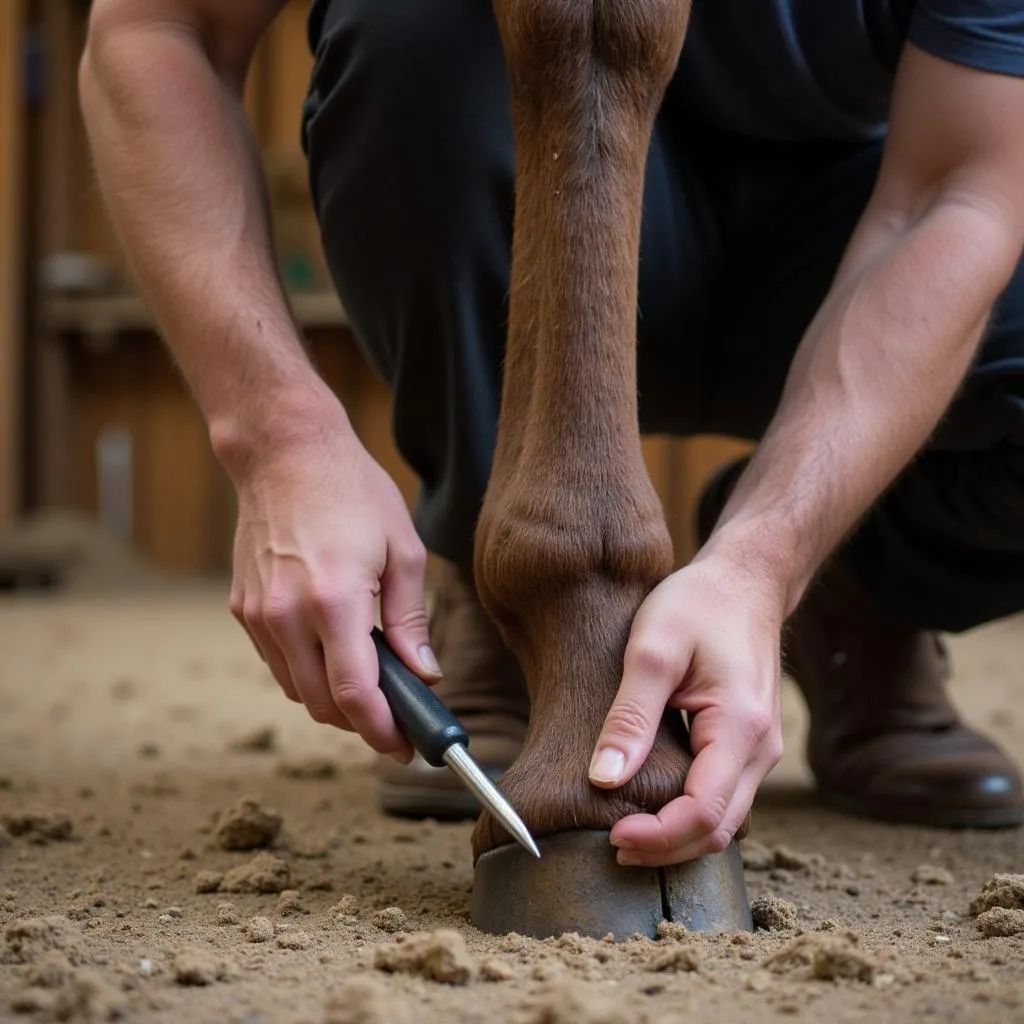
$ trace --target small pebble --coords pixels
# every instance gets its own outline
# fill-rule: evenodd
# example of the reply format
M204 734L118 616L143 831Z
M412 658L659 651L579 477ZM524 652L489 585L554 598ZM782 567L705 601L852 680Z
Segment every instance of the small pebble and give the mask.
M282 916L288 916L298 914L302 912L301 899L301 894L296 890L288 889L281 892L278 897L277 904L277 912Z
M398 932L404 929L407 923L407 918L403 910L397 907L389 907L376 911L371 918L371 923L383 931L390 933Z
M489 958L480 963L480 976L485 981L496 982L512 980L516 977L516 973L508 963L499 959L493 958Z
M948 870L938 866L926 863L918 866L912 874L911 879L914 883L928 885L950 885L954 883L954 878Z
M277 936L276 943L280 948L294 950L301 950L309 947L311 940L307 933L299 929L289 930Z
M274 927L271 921L265 917L258 916L250 919L246 924L244 928L246 936L250 942L259 943L270 941L274 936Z
M340 899L331 909L331 913L349 916L358 916L360 911L359 905L356 897L350 894L345 894Z
M221 925L233 925L238 923L238 915L236 907L230 903L222 903L217 906L216 915L217 923Z

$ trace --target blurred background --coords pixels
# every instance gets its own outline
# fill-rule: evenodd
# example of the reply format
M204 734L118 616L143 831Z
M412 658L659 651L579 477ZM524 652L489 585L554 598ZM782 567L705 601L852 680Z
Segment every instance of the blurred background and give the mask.
M145 580L220 576L229 573L235 508L231 488L211 452L205 427L128 276L93 180L77 94L77 67L85 36L88 0L0 0L0 589L116 589ZM364 362L326 274L309 199L299 137L300 110L311 63L304 32L308 0L290 0L259 48L248 80L247 107L263 155L281 273L321 373L338 392L365 444L412 501L417 484L390 442L389 401L385 387ZM644 442L651 476L666 506L680 560L693 550L689 506L706 473L738 446L716 439L682 443L655 437Z

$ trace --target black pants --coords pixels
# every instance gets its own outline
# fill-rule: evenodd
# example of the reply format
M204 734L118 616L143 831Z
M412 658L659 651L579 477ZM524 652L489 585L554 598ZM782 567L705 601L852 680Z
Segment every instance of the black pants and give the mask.
M477 0L316 0L309 27L316 60L302 130L323 242L335 284L365 351L393 388L396 443L423 483L415 521L429 549L465 563L490 467L498 414L510 260L514 158L503 57L489 2ZM638 379L642 431L682 436L710 432L757 440L774 413L794 350L823 298L875 179L882 145L823 141L775 143L732 136L693 121L670 86L654 134L647 165L639 274ZM958 631L1024 608L1024 263L1000 302L975 367L931 443L867 517L841 553L890 620L910 625Z

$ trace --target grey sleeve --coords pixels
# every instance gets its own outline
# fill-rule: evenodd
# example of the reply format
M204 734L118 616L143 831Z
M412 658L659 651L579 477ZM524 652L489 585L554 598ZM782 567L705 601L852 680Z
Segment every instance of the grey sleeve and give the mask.
M1009 75L1024 76L1024 0L916 0L906 36L908 40L933 55L962 65Z

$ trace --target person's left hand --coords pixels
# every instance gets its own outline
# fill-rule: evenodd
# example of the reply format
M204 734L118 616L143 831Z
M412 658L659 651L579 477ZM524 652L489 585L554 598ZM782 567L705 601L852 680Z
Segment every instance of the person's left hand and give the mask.
M631 779L647 758L666 705L689 713L694 760L680 795L656 814L633 814L617 822L610 834L621 864L649 866L670 865L725 849L747 816L758 786L782 756L779 692L780 644L784 602L776 587L720 556L708 555L665 579L646 599L634 619L624 659L624 676L598 741L590 771L590 782L602 788L616 788Z

